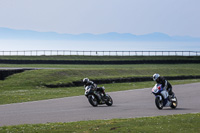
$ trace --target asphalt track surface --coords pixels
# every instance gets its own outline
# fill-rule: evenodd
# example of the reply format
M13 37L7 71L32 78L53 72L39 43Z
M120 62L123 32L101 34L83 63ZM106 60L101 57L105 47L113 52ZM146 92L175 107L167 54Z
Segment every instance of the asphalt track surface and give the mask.
M192 83L194 84L178 85L174 85L173 89L178 99L178 105L177 109L172 109L167 107L162 110L158 110L155 105L154 100L154 95L151 94L151 88L124 91L114 92L109 93L113 99L114 103L113 106L109 107L105 105L102 105L97 107L93 107L89 104L87 99L84 95L82 96L69 97L56 99L38 101L21 103L12 104L0 105L0 126L8 125L31 124L53 122L65 122L82 121L102 119L125 118L147 117L151 116L155 116L176 114L195 113L200 112L200 83Z

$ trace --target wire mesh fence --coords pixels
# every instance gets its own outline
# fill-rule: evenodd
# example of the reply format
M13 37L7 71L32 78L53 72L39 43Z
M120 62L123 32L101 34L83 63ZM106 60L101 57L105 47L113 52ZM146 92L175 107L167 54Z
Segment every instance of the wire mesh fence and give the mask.
M74 55L85 56L200 56L200 51L89 51L71 50L26 50L22 51L0 51L0 56L66 56L66 55L70 56Z

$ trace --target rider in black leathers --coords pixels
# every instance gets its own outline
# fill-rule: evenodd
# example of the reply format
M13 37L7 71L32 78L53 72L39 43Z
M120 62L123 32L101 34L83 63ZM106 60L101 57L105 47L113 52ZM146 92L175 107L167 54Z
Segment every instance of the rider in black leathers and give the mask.
M97 87L97 86L94 82L89 80L88 78L85 78L83 79L84 87L91 85L97 90L95 91L99 91L102 92L104 96L103 97L104 99L106 95L103 87Z
M172 91L172 86L165 78L160 76L160 75L156 73L156 74L153 75L153 80L157 82L155 83L158 83L162 85L163 89L167 90L169 94L169 95L173 97L174 95L174 93Z

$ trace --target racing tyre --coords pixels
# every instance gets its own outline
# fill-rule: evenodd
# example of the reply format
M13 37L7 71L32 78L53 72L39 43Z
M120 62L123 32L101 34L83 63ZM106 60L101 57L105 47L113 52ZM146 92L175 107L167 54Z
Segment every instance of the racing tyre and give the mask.
M163 109L163 100L159 100L161 99L158 97L156 97L155 102L156 106L159 110Z
M178 103L177 98L175 97L171 99L172 103L171 108L174 109L177 107Z
M97 99L94 97L96 96L90 95L89 94L88 99L89 103L94 107L96 107L98 104Z
M106 103L107 106L112 106L113 102L112 97L111 99L110 95L106 94L107 99L105 103Z

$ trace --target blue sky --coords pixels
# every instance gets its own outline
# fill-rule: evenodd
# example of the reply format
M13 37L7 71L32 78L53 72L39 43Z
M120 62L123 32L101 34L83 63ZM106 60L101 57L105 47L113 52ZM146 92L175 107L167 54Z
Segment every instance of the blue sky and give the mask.
M0 27L9 28L19 30L31 30L41 32L55 32L60 33L75 34L75 35L84 33L101 34L112 32L123 33L130 33L136 35L143 35L158 32L166 34L170 36L181 36L200 37L200 0L0 0ZM170 43L154 43L150 42L142 43L126 42L128 43L110 42L74 42L52 41L30 40L0 40L0 50L31 50L35 49L40 50L55 50L59 49L72 50L200 50L200 43L180 43L176 42Z
M86 33L99 34L111 32L125 33L129 33L137 35L148 34L148 33L159 32L167 34L171 36L185 36L200 37L200 7L200 0L0 0L0 27L5 27L15 29L31 30L45 32L54 31L52 32L75 34Z

